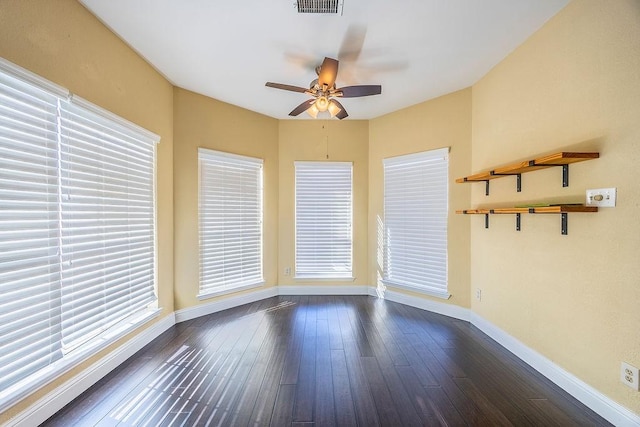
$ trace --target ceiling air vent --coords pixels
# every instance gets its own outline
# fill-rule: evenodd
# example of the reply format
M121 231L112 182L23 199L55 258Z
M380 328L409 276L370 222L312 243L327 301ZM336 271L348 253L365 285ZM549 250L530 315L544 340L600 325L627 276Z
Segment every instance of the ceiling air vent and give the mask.
M342 15L343 0L297 0L297 5L298 13L325 14L338 14Z

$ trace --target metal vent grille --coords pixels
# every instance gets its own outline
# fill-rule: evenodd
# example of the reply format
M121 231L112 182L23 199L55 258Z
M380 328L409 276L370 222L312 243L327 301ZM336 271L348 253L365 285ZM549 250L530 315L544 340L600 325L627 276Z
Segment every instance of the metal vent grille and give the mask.
M341 14L342 4L342 0L297 0L298 13L326 14Z

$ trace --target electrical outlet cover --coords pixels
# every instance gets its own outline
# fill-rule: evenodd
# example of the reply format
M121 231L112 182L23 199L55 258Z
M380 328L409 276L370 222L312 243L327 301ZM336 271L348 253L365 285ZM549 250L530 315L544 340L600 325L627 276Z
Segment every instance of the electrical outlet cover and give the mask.
M637 391L639 390L639 369L625 362L622 362L621 367L621 382L628 386Z

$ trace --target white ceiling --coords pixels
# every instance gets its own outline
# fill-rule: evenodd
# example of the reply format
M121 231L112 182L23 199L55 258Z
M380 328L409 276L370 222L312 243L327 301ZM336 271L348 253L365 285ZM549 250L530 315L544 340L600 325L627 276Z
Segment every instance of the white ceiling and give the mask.
M207 0L80 0L85 6L175 85L232 104L279 119L291 118L287 114L309 96L265 87L267 81L306 87L316 76L313 69L327 56L340 60L337 87L364 84L382 84L382 95L341 100L351 119L370 119L472 85L567 4L567 0L343 0L343 15L320 15L298 14L294 0L255 0L233 1Z

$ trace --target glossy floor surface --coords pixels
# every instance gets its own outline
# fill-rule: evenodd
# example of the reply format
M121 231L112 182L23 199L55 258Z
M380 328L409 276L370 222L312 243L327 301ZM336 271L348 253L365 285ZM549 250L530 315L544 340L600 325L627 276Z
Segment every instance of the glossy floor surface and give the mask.
M115 425L176 426L212 425L231 426L261 425L284 426L410 426L414 425L489 426L585 426L608 425L603 419L568 395L468 323L399 304L365 296L282 296L264 300L178 324L155 340L45 423L49 426L111 426Z

